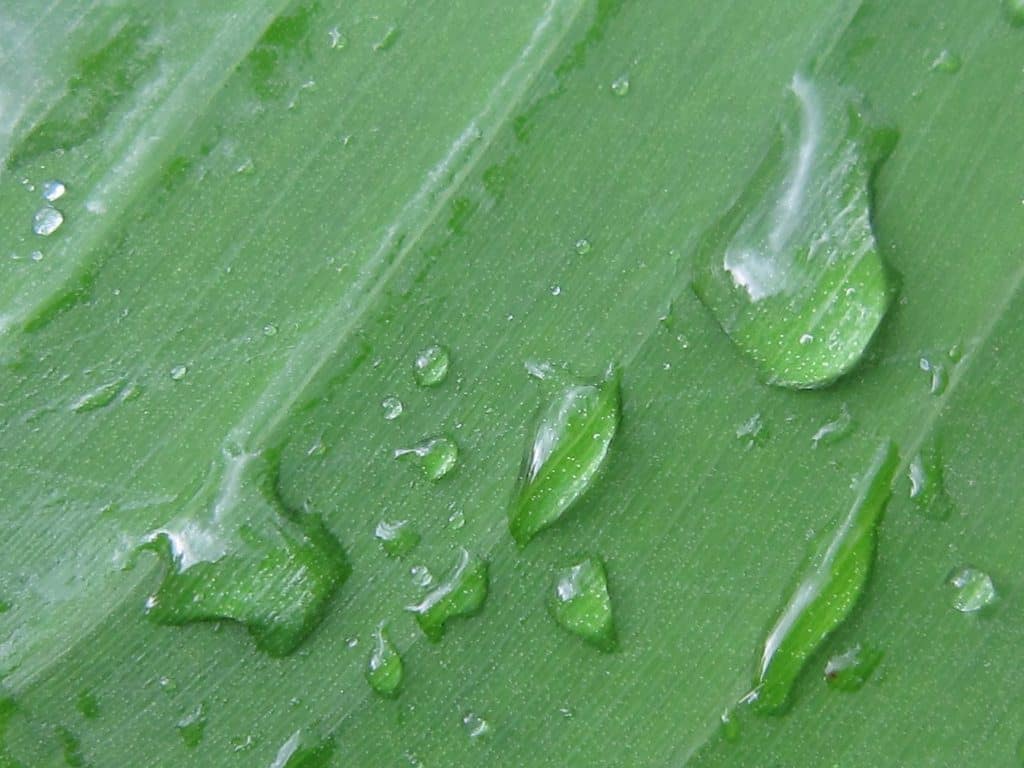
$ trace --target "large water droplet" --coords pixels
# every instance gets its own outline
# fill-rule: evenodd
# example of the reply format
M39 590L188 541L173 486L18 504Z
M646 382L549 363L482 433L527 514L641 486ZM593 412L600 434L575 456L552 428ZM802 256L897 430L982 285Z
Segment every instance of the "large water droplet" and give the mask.
M384 414L385 420L390 421L397 419L404 412L404 405L398 397L390 396L384 399L381 404Z
M491 727L487 720L473 712L468 712L463 716L462 721L463 726L470 739L477 739L485 735L490 732Z
M695 291L733 341L757 363L770 383L797 388L822 387L848 371L862 356L889 305L891 289L871 225L870 182L874 168L891 146L896 134L868 128L852 94L837 87L796 76L789 87L793 98L777 141L731 209L705 235L696 258Z
M395 458L411 457L417 461L425 477L434 481L439 480L449 474L456 466L459 454L457 445L454 441L446 437L435 437L427 440L410 448L394 450Z
M584 560L558 572L549 606L553 616L558 624L568 631L581 637L594 646L606 651L614 650L616 642L611 602L608 590L605 566L599 558L589 557Z
M858 690L866 683L883 657L882 652L876 649L856 644L846 650L830 657L825 666L824 675L827 684L835 689L850 692Z
M412 551L420 543L420 535L411 526L408 521L402 520L394 522L380 521L375 528L375 535L385 553L390 557L400 557Z
M379 625L374 634L374 645L369 658L366 674L367 679L372 689L383 696L388 697L396 696L403 677L403 662L397 650L388 637L384 625Z
M296 730L279 749L269 768L329 768L332 764L332 759L335 749L335 741L328 737L323 737L301 730Z
M47 205L39 209L33 216L32 229L35 234L41 236L48 236L54 233L62 224L64 220L63 214L53 206Z
M826 445L838 442L851 433L854 426L854 421L845 403L841 407L839 415L835 418L820 426L811 437L813 446Z
M525 454L509 514L510 532L519 546L524 546L540 531L556 522L593 484L606 460L611 442L616 433L620 415L619 376L612 370L600 383L588 384L560 382L551 366L534 366L532 374L544 379L553 379L557 389L542 408Z
M66 187L64 183L58 180L50 180L43 183L42 188L43 198L49 202L54 202L63 197L66 191Z
M450 362L450 355L444 347L439 345L432 345L418 354L414 361L414 376L417 383L421 386L438 386L447 378Z
M996 599L997 595L994 584L990 576L985 572L969 566L955 569L948 578L948 584L955 589L953 605L956 610L965 613L974 613L992 604Z
M944 472L941 445L936 437L926 441L912 459L908 467L907 474L910 484L909 496L916 511L935 519L947 519L952 509L952 504L945 490L943 476Z
M190 749L198 747L203 738L207 722L205 703L201 703L180 719L176 724L176 728L185 745Z
M487 563L465 549L461 549L458 560L453 568L436 588L429 593L420 603L408 606L407 610L413 612L421 629L430 640L437 641L443 636L447 622L453 618L474 615L482 608L488 594L488 574Z
M754 688L746 698L758 711L772 713L782 710L797 677L804 665L821 643L847 616L863 592L874 557L877 527L889 496L899 457L894 446L888 442L876 454L870 466L858 483L854 503L830 536L821 540L816 550L806 563L788 600L766 638L760 655Z

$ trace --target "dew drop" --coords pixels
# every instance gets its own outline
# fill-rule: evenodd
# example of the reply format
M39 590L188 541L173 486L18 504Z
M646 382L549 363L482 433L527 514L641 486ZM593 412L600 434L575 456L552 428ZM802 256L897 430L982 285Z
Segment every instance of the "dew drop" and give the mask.
M481 611L489 589L487 563L463 548L455 565L436 588L426 595L422 601L406 608L412 613L424 634L433 641L440 640L449 621L454 618L471 616Z
M814 447L831 444L838 442L850 434L854 426L854 421L845 403L841 406L840 415L820 426L812 436L811 440Z
M434 437L410 448L395 450L393 455L397 458L411 457L417 461L425 477L433 481L437 481L448 475L456 466L459 454L458 447L454 441L446 437Z
M592 248L591 242L585 238L575 240L574 249L577 255L584 256L591 252Z
M408 521L401 520L393 522L382 521L378 523L375 529L375 536L388 557L400 557L412 551L420 543L420 535L411 526Z
M838 526L827 538L823 538L805 564L796 585L763 643L753 689L744 699L760 712L777 713L784 709L794 683L805 664L828 635L844 621L864 591L874 557L877 526L889 497L898 459L897 451L890 442L881 447L858 483L854 502Z
M47 205L37 210L33 217L32 228L35 234L41 236L48 236L53 234L62 224L64 220L63 214L53 206Z
M63 197L66 191L66 185L62 182L58 180L51 180L43 183L42 188L42 193L45 200L49 202L54 202Z
M188 368L186 365L180 364L171 368L170 373L171 380L180 381L185 378L188 372Z
M997 595L994 584L990 576L983 571L969 566L965 566L954 570L949 576L947 582L955 591L953 601L953 608L963 613L972 613L977 612L990 605L996 600Z
M487 734L492 729L487 720L473 712L467 712L462 719L462 723L465 730L470 739L477 739Z
M736 436L746 448L750 448L763 446L767 441L770 435L768 430L760 413L756 413L736 429Z
M938 396L944 393L948 385L948 374L944 366L940 364L933 363L929 359L922 357L919 361L919 366L921 370L929 374L929 392L933 395Z
M35 262L43 261L44 255L40 250L35 250L30 253L30 259Z
M381 623L374 632L374 645L367 663L366 678L372 689L379 694L386 697L393 697L397 695L403 676L403 663L401 657L386 633L385 626Z
M186 747L194 750L202 741L207 723L205 703L201 703L176 722L176 728Z
M616 78L611 84L610 89L615 96L622 97L626 96L629 92L630 88L630 79L628 74L624 73Z
M414 374L416 382L421 386L431 387L440 385L447 378L450 362L449 352L441 345L431 345L418 354L414 362Z
M960 57L948 49L944 49L935 57L930 66L930 71L946 74L954 74L960 70L962 66L962 61Z
M694 290L732 340L757 364L769 383L800 389L825 386L851 369L861 359L890 304L892 288L877 245L871 222L870 182L876 165L894 143L895 133L876 130L865 124L857 97L843 88L797 75L789 88L792 99L778 139L732 207L703 236L695 258Z
M620 396L618 374L612 369L599 383L560 383L553 367L533 365L532 375L545 380L555 379L557 389L542 407L530 437L509 511L510 532L518 545L523 547L538 533L561 518L594 483L606 460L611 443L617 431L620 414Z
M562 291L561 287L558 285L553 285L550 289L551 295L555 296L559 296Z
M580 637L601 650L609 651L614 649L616 642L611 600L608 591L606 572L603 562L598 557L588 557L582 561L557 572L549 607L555 621L567 631Z
M859 690L871 676L883 657L882 652L876 649L856 644L848 649L829 658L824 668L824 677L828 685L835 689L850 692Z
M414 585L421 588L428 588L433 584L434 580L433 575L427 567L423 565L415 565L410 568L410 576Z
M401 400L397 397L393 396L388 396L381 403L385 420L392 421L398 418L404 412L404 406Z

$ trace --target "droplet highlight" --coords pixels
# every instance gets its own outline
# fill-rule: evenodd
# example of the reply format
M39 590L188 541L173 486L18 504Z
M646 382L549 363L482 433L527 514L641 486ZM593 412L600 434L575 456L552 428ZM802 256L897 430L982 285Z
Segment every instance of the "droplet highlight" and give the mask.
M557 573L549 605L550 610L556 622L565 630L582 638L593 646L605 651L614 650L616 643L614 623L605 567L598 557L589 557Z
M434 437L410 448L395 450L393 456L400 459L405 458L416 460L425 478L436 482L448 475L456 466L459 455L457 444L448 437Z
M442 637L449 621L455 618L473 616L481 610L488 594L489 584L487 563L464 548L460 550L457 563L436 588L418 603L407 607L414 615L419 627L429 639L436 642Z

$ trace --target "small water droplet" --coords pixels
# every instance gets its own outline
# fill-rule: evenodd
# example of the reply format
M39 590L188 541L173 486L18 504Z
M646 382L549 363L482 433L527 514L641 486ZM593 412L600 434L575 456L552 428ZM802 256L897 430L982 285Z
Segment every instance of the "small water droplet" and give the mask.
M740 426L736 430L736 437L744 444L746 448L750 448L763 446L767 441L770 435L768 430L760 413L756 413Z
M916 511L934 519L947 519L952 509L951 501L945 491L943 476L944 472L941 446L937 438L933 437L923 444L908 466L907 474L910 484L909 496Z
M929 393L937 396L944 393L948 384L948 374L944 366L940 364L933 363L929 359L922 357L919 361L919 366L921 370L929 374L930 380Z
M865 647L858 643L848 649L829 658L825 666L824 675L826 681L829 686L838 690L850 692L859 690L868 680L883 657L882 652L873 648Z
M184 379L188 372L188 367L182 363L171 368L170 373L171 380L178 381Z
M359 638L354 636L349 638L345 641L347 648L352 649L358 646L359 642Z
M203 738L207 722L205 703L201 703L177 721L176 728L187 748L194 749L199 746Z
M421 386L438 386L447 378L450 362L449 352L441 345L431 345L418 354L414 362L414 374L416 382Z
M158 681L158 685L163 692L167 694L174 694L177 690L177 685L173 678L166 676L161 676Z
M954 74L960 70L962 65L962 61L960 57L948 49L943 49L934 59L930 66L930 71L946 74Z
M470 739L477 739L487 734L492 729L487 720L473 712L467 712L462 719L462 723Z
M410 448L395 450L393 455L397 458L412 457L417 461L425 477L433 481L437 481L448 475L456 466L459 454L458 447L454 441L446 437L435 437Z
M580 238L575 241L574 248L576 254L581 256L586 255L592 251L592 243L586 238Z
M606 573L603 562L597 556L588 558L557 573L549 607L557 623L566 630L582 638L599 649L607 651L613 650L616 644L612 607L608 589Z
M854 426L854 421L845 403L841 407L840 414L834 419L820 426L812 436L811 440L814 447L836 443L851 433Z
M559 296L562 291L561 287L557 285L553 285L550 289L550 293L554 296Z
M35 250L30 253L30 259L35 262L43 261L44 255L40 250Z
M50 202L54 202L62 197L66 191L66 187L64 183L58 180L51 180L46 182L42 186L42 192L44 199Z
M806 346L814 341L814 335L807 333L803 333L799 339L799 343Z
M1003 4L1004 16L1011 25L1015 27L1024 27L1024 0L1003 0Z
M440 640L449 621L454 618L471 616L481 611L489 589L487 562L461 548L457 563L436 588L426 595L422 601L406 608L412 613L424 634L433 641Z
M963 358L963 350L961 344L955 342L949 349L947 353L948 360L954 364L958 363Z
M558 708L558 711L561 716L566 719L572 719L574 716L574 710L570 707L564 706Z
M374 632L374 644L367 664L366 677L372 689L379 694L386 697L393 697L397 695L403 676L403 663L400 655L386 633L385 626L381 623Z
M953 601L954 608L963 613L972 613L977 612L990 605L996 600L997 594L994 584L990 576L983 571L969 566L965 566L954 570L948 577L947 583L956 590Z
M414 585L421 588L426 588L431 586L434 581L433 575L425 565L415 565L410 568L410 576Z
M393 396L388 396L381 402L381 406L384 412L384 416L385 420L390 421L397 419L404 411L404 406L401 400L397 397Z
M264 336L271 337L277 335L278 329L276 325L267 323L269 324L264 325L262 331Z
M453 530L458 530L465 526L465 515L461 509L457 509L449 516L448 521L449 527Z
M35 234L41 236L48 236L54 233L62 224L64 220L63 214L53 206L47 205L39 209L33 216L32 229Z
M247 752L257 743L251 734L243 737L232 737L229 741L229 745L233 753Z
M620 97L624 97L629 93L630 87L630 79L628 74L624 73L617 77L611 84L610 88L613 94Z
M405 519L393 522L381 521L376 525L375 535L386 555L390 557L400 557L412 551L420 543L420 536Z
M510 532L518 545L523 547L538 533L561 518L594 483L605 462L619 423L620 399L618 374L610 369L606 378L595 384L566 383L552 366L527 364L531 374L558 387L539 414L527 447L509 513Z

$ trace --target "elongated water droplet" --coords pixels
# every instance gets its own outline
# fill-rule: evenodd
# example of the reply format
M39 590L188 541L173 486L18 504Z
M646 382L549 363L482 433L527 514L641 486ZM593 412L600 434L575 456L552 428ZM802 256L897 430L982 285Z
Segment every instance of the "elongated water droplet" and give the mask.
M606 460L611 443L617 431L620 414L619 382L617 373L611 371L599 384L562 384L541 410L525 453L509 515L510 531L517 544L522 548L540 531L556 522L593 484ZM538 367L534 374L542 378L549 378L554 370Z
M611 601L608 590L606 572L603 562L597 556L589 558L558 572L549 606L552 614L558 624L568 631L581 637L589 643L602 650L609 651L614 649L616 641Z
M920 369L929 375L930 382L929 387L930 394L938 396L944 393L948 384L948 373L943 365L931 362L929 359L922 357L919 362Z
M332 738L324 737L302 730L296 730L279 749L268 768L329 768L332 764L332 757L335 751L335 743Z
M1024 27L1024 0L1003 0L1003 5L1004 15L1011 25L1015 27Z
M205 703L201 703L179 720L175 726L187 748L194 749L202 742L207 722Z
M953 506L945 491L943 475L944 474L941 444L934 436L926 442L912 459L908 467L907 474L910 484L909 496L914 506L915 510L928 517L935 519L948 519Z
M450 355L444 347L439 345L432 345L418 354L414 361L414 376L417 383L421 386L438 386L447 378L450 362Z
M953 570L948 579L948 584L955 589L953 604L955 609L964 613L974 613L990 605L996 600L997 594L994 584L990 576L984 571L968 566Z
M41 236L48 236L54 233L62 224L64 220L63 214L53 206L47 205L39 209L33 216L32 229L35 234Z
M788 110L778 140L731 209L705 235L696 257L694 290L735 343L756 362L770 383L797 388L823 387L851 369L862 356L890 303L891 285L876 244L871 222L870 183L874 168L891 146L896 134L868 129L851 93L798 75L789 86L795 108Z
M767 441L769 437L769 433L767 428L760 413L756 413L740 426L736 431L736 436L744 445L748 449L757 446L763 446Z
M947 74L954 74L960 70L962 65L962 61L960 57L948 49L943 49L933 60L930 67L931 71Z
M342 547L317 515L286 510L276 492L277 466L259 453L225 451L223 466L215 467L204 485L186 507L183 518L151 533L144 547L155 549L167 564L162 583L146 602L149 617L159 623L173 625L222 619L235 620L246 626L258 647L275 657L295 651L321 621L331 598L349 576L350 568Z
M854 426L854 421L845 403L841 407L840 414L834 419L827 422L818 428L811 438L813 447L835 443L849 435Z
M468 712L463 716L462 721L463 726L470 739L477 739L487 734L492 729L487 720L473 712Z
M399 398L393 396L389 396L382 401L381 406L384 412L384 416L385 420L390 421L397 419L404 411L404 406L402 402Z
M66 191L66 187L64 183L58 180L51 180L43 183L42 188L42 193L45 200L49 202L54 202L63 197Z
M794 682L806 662L822 642L847 616L863 592L874 557L877 527L890 494L898 457L894 446L888 442L876 454L870 466L858 483L855 501L835 531L821 542L805 566L788 600L764 641L753 689L746 699L760 712L775 713L784 708Z
M446 437L435 437L410 448L394 450L395 458L411 457L417 461L425 477L434 481L439 480L449 474L456 466L458 459L458 447L454 441Z
M620 97L628 95L630 88L630 79L628 74L624 73L613 80L610 87L613 94Z
M488 594L488 574L487 563L465 549L461 549L458 560L453 568L436 588L429 593L420 603L408 606L407 610L413 612L421 629L430 640L437 641L443 636L447 622L453 618L472 616L481 610Z
M408 521L401 520L393 522L382 521L378 523L375 529L375 535L385 553L390 557L400 557L412 551L420 543L420 535L411 526Z
M121 391L124 383L121 379L101 385L77 398L70 406L71 410L76 413L83 413L93 411L104 407L112 403Z
M372 689L379 694L386 697L392 697L396 696L403 677L403 662L397 650L388 637L384 625L379 625L374 634L374 645L368 663L366 674L367 679Z
M826 681L829 686L838 690L850 692L859 690L868 680L883 657L882 651L856 644L848 649L829 658L825 666L824 675Z

